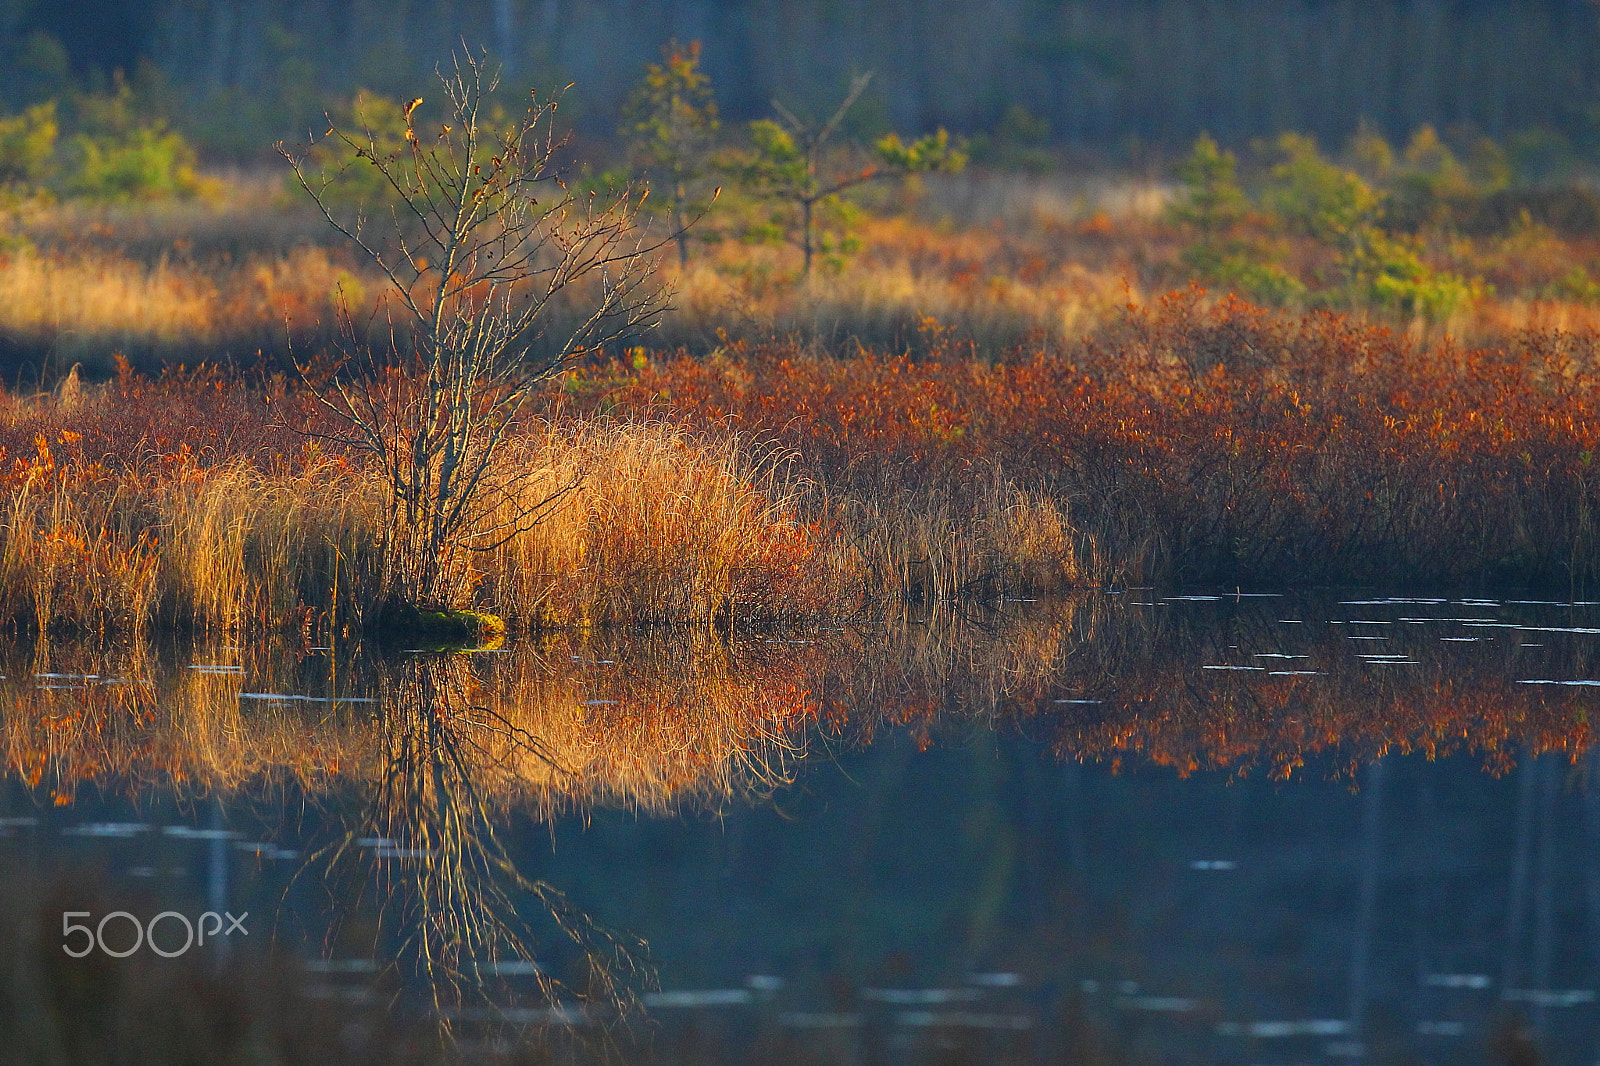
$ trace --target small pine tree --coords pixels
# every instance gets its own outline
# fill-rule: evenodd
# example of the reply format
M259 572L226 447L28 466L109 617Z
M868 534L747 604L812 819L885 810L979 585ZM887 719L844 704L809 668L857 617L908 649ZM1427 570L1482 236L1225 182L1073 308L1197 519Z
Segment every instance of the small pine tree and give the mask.
M700 67L701 44L696 40L683 47L674 40L663 47L661 64L651 64L625 103L621 133L628 142L631 164L650 181L658 211L664 212L671 237L676 241L680 266L688 265L688 226L709 209L717 194L709 179L711 171L710 153L721 124L709 76Z
M1330 162L1321 155L1314 140L1304 135L1284 132L1277 140L1276 147L1282 159L1270 171L1262 202L1292 231L1304 234L1332 246L1347 247L1374 221L1383 198L1356 173Z
M30 108L19 115L0 118L0 186L30 187L43 181L52 170L58 134L56 104L51 101Z
M755 194L779 203L772 225L803 251L803 275L809 277L815 253L827 249L823 222L848 222L839 197L844 191L870 181L932 171L957 172L965 166L966 158L943 129L907 143L891 132L874 143L870 158L864 162L848 153L832 156L827 150L840 125L869 84L870 73L855 77L845 98L827 121L819 125L801 119L777 103L780 120L759 120L750 124L752 150L741 169L744 179ZM841 224L839 243L848 245L849 238Z
M1237 180L1237 160L1232 152L1223 150L1209 134L1202 134L1196 141L1189 155L1175 167L1175 174L1185 187L1185 194L1172 206L1171 215L1175 220L1193 225L1204 234L1212 235L1225 230L1237 223L1248 212L1249 202Z

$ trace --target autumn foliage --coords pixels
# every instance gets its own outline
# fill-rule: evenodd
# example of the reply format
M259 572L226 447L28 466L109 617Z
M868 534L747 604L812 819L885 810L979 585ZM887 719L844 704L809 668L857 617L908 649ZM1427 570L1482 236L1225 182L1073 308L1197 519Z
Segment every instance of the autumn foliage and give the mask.
M603 396L608 409L647 413L693 426L719 426L783 443L831 494L863 502L880 497L884 485L960 501L992 478L1068 514L1077 553L1095 561L1095 577L1135 581L1291 584L1369 582L1416 584L1499 582L1584 586L1596 577L1591 470L1600 424L1595 415L1597 334L1526 331L1497 347L1423 346L1389 329L1327 312L1286 316L1191 288L1128 310L1077 344L1031 344L986 361L929 321L933 342L926 357L863 352L853 359L818 356L789 343L734 347L706 360L679 355L592 369L568 385L574 400Z

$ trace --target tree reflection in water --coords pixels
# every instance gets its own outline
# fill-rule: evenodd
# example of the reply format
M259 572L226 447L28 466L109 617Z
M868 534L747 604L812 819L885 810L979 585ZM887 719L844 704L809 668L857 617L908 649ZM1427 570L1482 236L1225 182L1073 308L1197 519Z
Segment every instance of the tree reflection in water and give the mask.
M393 951L393 966L428 991L444 1028L483 986L483 975L506 971L509 964L529 964L545 1008L571 1000L622 1010L630 1003L631 981L638 978L643 946L598 927L556 887L523 874L502 837L507 811L483 788L484 777L495 778L517 765L544 764L551 782L572 781L575 772L563 767L540 736L487 704L468 658L458 655L410 655L382 664L380 710L373 724L379 750L358 816L345 823L337 840L314 854L301 876L325 876L330 883L351 885L349 891L334 890L352 911L361 911L365 893L375 893L379 940ZM588 966L583 988L568 989L538 962L543 952L529 904L579 949ZM499 1002L496 1007L517 1008L529 1005Z

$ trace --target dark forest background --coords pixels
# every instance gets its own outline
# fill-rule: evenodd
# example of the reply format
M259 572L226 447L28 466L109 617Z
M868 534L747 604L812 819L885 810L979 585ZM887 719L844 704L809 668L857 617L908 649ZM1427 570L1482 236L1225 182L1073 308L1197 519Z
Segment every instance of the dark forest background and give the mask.
M852 72L874 70L878 77L863 120L914 132L942 125L962 134L994 129L1012 104L1045 121L1053 143L1127 155L1151 146L1182 147L1204 130L1233 145L1292 128L1336 145L1364 120L1396 139L1423 124L1502 137L1516 130L1545 129L1592 154L1600 137L1600 21L1588 0L724 0L0 0L0 43L10 67L2 88L10 109L61 93L64 84L105 85L117 69L171 103L179 123L216 153L249 155L279 136L303 135L325 107L359 86L401 97L425 91L433 69L462 41L491 50L518 83L551 86L574 82L575 121L598 133L613 130L620 101L667 39L700 40L725 118L736 121L768 115L773 97L817 110L836 98Z

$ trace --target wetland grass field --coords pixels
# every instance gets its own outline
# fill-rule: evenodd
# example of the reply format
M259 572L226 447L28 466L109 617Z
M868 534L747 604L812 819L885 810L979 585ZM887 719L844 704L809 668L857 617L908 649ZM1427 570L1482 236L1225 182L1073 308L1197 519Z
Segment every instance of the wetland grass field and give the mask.
M530 507L563 490L541 522L471 560L470 603L525 628L662 622L758 625L888 614L937 600L990 601L1076 587L1120 584L1477 586L1592 589L1600 567L1592 463L1600 437L1600 317L1585 302L1477 296L1444 319L1366 308L1264 307L1181 276L1184 227L1131 191L1066 202L1043 179L1030 194L1005 185L1011 216L963 228L926 221L926 202L867 219L860 258L806 281L772 248L714 245L670 279L676 307L651 334L580 358L542 390L500 457ZM219 203L42 211L0 267L13 384L0 401L0 475L8 492L0 532L0 615L23 630L101 634L183 629L359 627L373 612L383 534L382 487L362 455L330 440L329 414L287 353L310 364L340 296L382 293L337 246L307 244L312 224L246 182ZM1536 272L1558 238L1549 229L1512 268ZM967 176L924 195L953 202L991 180Z
M1197 1052L1187 1013L1125 1039L1128 999L1079 995L1111 974L1134 975L1222 1017L1330 1017L1350 984L1342 954L1226 933L1303 990L1261 1009L1207 976L1223 923L1174 918L1142 960L1143 930L1097 916L1093 901L1173 903L1171 876L1232 876L1239 796L1284 835L1252 864L1288 924L1330 913L1330 944L1365 935L1361 910L1303 898L1302 845L1318 857L1316 884L1346 882L1380 812L1432 807L1383 795L1382 775L1488 801L1470 828L1470 902L1514 875L1537 786L1549 825L1577 833L1556 779L1592 773L1593 591L1600 572L1590 473L1600 431L1600 336L1586 302L1474 296L1447 315L1296 300L1269 307L1184 273L1185 230L1150 191L1075 205L1038 189L1015 200L1065 221L940 225L909 207L864 218L860 256L804 281L782 254L725 242L663 268L677 304L656 330L577 358L537 392L494 459L504 512L541 516L470 559L460 606L501 616L512 630L502 647L419 649L381 628L389 486L372 456L342 443L331 383L395 397L395 378L361 379L327 357L340 302L384 288L295 209L246 186L220 202L50 211L0 263L0 285L35 286L4 307L56 331L4 327L13 378L0 400L0 618L11 632L0 657L0 760L10 773L0 847L16 887L0 917L0 951L17 961L0 987L31 1061L111 1062L104 1029L151 1063L227 1053L285 1062L702 1062L707 1039L764 1049L765 1062L843 1060L891 1033L904 1061L1052 1062L1053 1048L1099 1047L1092 1061L1139 1061L1141 1040L1217 1062L1242 1022L1218 1023ZM262 939L194 964L63 968L51 936L60 912L152 914L177 900L250 909ZM972 949L1031 998L986 991L1005 1011L951 1013L926 1032L872 1005L879 986L965 981ZM1151 823L1099 824L1082 798L1138 789L1140 811L1200 810L1164 844ZM1529 889L1454 937L1513 938ZM908 915L902 840L928 841L928 875ZM732 878L735 848L770 815L781 830ZM1415 983L1415 964L1380 952L1378 989ZM1587 1046L1590 1030L1564 1017L1542 1037L1548 1047ZM903 802L917 814L875 836L867 829ZM801 925L744 903L760 888ZM1373 891L1410 892L1398 863ZM147 1024L181 1000L185 1026ZM1015 259L1031 240L1059 262ZM861 871L860 840L886 848Z
M1532 587L1582 594L1600 577L1592 466L1600 433L1600 196L1577 175L1556 183L1520 172L1516 146L1420 127L1401 150L1364 125L1336 157L1290 132L1238 156L1202 135L1184 158L1144 171L963 168L968 153L940 135L879 141L858 177L841 170L863 149L809 147L798 186L779 125L753 123L750 149L716 148L715 168L740 179L684 231L581 166L554 214L519 223L522 201L496 191L501 166L574 167L553 141L460 173L470 227L440 245L427 167L460 167L483 151L444 130L424 151L413 110L368 94L355 101L364 138L282 150L304 187L273 171L201 176L183 166L139 196L65 196L12 183L0 243L0 464L0 618L25 631L88 634L260 628L340 633L368 628L395 604L400 573L420 605L493 613L518 629L658 623L757 626L902 614L935 602L985 602L1097 585ZM652 76L699 86L698 50L678 50ZM459 497L450 476L456 447L486 463ZM448 365L516 320L489 364ZM514 276L487 266L505 241L520 251ZM366 203L404 208L373 237ZM508 136L531 136L555 114L547 103ZM6 121L55 137L46 112ZM435 438L444 422L493 438ZM473 516L444 517L449 500L471 497ZM407 546L435 518L447 531Z

